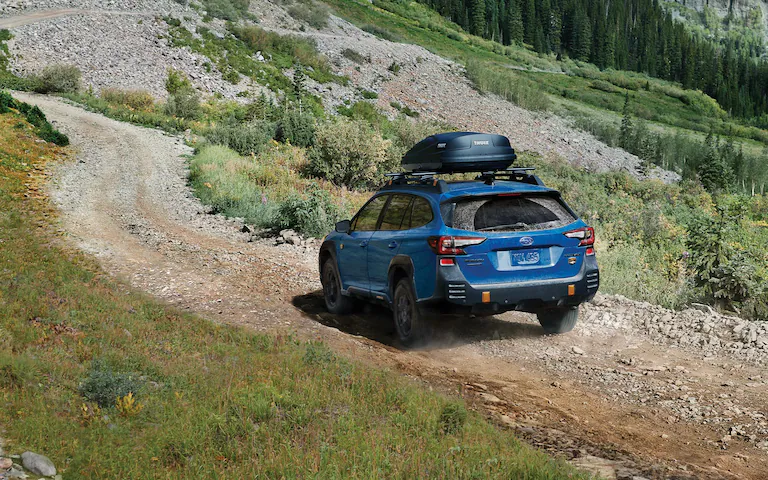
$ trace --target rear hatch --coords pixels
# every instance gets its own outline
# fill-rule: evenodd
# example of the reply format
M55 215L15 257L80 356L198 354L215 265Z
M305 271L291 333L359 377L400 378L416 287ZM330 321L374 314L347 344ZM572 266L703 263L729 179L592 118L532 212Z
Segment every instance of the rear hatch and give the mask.
M556 192L548 193L511 193L453 199L441 205L441 211L445 224L451 228L450 233L463 248L456 250L455 262L471 285L481 285L516 282L541 281L571 277L578 274L584 261L585 249L583 240L577 237L581 234L590 235L584 225L561 200Z

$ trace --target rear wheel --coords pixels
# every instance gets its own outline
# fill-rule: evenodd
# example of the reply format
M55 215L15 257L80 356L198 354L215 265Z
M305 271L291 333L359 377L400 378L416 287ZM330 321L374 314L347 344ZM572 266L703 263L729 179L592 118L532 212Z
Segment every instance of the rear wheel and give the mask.
M345 314L354 311L354 301L349 297L342 294L341 282L336 264L331 258L324 263L322 273L322 280L323 292L326 305L329 312L335 314Z
M402 344L409 347L416 346L428 342L431 336L431 327L428 316L419 307L416 301L416 296L411 281L406 278L399 280L395 288L393 298L393 314L395 326L399 338Z
M575 326L578 319L579 307L568 307L564 308L555 308L542 311L537 314L538 319L546 334L560 334L570 332Z

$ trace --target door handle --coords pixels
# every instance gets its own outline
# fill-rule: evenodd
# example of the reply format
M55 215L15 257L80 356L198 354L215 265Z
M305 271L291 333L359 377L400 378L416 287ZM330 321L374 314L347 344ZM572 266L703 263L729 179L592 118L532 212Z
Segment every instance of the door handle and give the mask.
M360 247L367 247L368 243L368 241L366 240L362 241L361 240Z
M392 249L397 247L398 246L397 242L393 241L394 242L389 243L388 248Z

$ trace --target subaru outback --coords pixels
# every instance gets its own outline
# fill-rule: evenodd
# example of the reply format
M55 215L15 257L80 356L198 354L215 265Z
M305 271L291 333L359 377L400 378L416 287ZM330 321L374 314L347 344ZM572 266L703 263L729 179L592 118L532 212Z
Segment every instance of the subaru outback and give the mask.
M580 304L593 298L599 287L599 275L594 246L595 231L579 218L555 190L548 188L528 169L507 169L483 173L474 180L446 181L429 172L396 173L351 219L339 222L321 245L319 261L325 304L332 314L350 313L361 299L379 303L392 309L395 329L401 342L408 346L424 340L430 335L436 314L445 313L481 316L497 314L513 310L534 313L546 333L564 333L573 329L577 321ZM457 137L444 134L430 137L432 144L446 148L444 140ZM458 168L442 169L436 164L438 173L457 173ZM462 134L464 143L484 134Z

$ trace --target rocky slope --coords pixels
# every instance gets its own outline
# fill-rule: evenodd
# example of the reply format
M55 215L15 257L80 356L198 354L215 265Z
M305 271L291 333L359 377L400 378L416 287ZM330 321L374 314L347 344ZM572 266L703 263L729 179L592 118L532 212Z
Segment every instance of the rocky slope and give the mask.
M361 90L379 92L378 106L393 115L397 112L390 104L396 102L420 113L422 118L434 118L467 130L494 131L507 135L519 150L560 156L575 164L598 171L611 169L624 170L639 177L639 158L624 151L607 146L589 134L571 128L566 120L554 116L529 112L494 96L478 94L465 77L461 66L437 56L418 46L389 42L373 36L332 15L328 27L318 31L291 18L279 4L264 0L253 0L250 10L259 17L261 26L280 32L306 36L315 40L321 52L329 58L337 71L350 77L352 81L347 87L335 84L310 85L331 111L343 102L362 100ZM32 2L20 0L0 6L0 14L7 19L27 15L36 11L59 11L59 17L38 19L11 29L15 37L9 45L14 55L13 68L21 74L36 72L46 65L57 62L73 63L83 71L85 83L96 90L107 87L145 89L160 97L164 96L164 83L167 69L172 67L187 72L198 89L207 94L217 94L229 99L239 99L238 93L247 90L258 92L262 87L245 80L236 86L224 81L218 71L206 72L203 66L209 59L188 49L170 47L164 37L168 27L161 16L168 15L181 19L193 31L200 18L199 13L170 0L117 2L109 0L45 0ZM678 178L675 174L657 169L650 176L672 182ZM343 55L350 48L367 59L362 66ZM224 34L224 25L218 21L206 26ZM401 66L397 75L388 69L394 62ZM61 9L76 9L73 13Z

